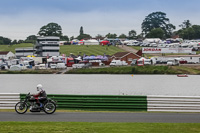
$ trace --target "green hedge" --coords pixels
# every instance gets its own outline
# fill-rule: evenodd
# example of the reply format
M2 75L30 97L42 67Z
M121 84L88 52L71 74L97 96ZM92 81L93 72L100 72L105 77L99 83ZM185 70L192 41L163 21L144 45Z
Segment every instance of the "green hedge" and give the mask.
M136 96L118 95L71 95L53 94L49 94L48 97L58 102L57 103L58 109L71 109L90 110L106 110L104 111L111 110L130 111L147 111L147 100L146 96ZM20 94L20 98L24 100L25 94Z

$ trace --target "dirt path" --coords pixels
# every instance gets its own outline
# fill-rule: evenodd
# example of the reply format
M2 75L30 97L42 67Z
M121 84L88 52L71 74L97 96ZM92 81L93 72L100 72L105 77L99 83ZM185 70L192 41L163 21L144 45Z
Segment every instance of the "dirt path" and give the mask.
M118 45L119 48L124 50L128 52L137 53L138 50L136 50L131 47L129 47L125 45Z
M54 74L65 74L65 72L66 72L73 69L72 67L67 67L66 69L62 69L58 72Z

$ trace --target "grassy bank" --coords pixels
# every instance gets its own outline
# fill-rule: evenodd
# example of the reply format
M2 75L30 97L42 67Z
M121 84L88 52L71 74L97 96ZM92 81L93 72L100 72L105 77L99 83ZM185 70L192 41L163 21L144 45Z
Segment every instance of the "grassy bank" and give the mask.
M15 53L15 48L26 47L33 47L33 44L31 43L21 43L21 44L7 45L0 45L0 51L10 51L14 53Z
M193 67L177 66L133 66L126 66L122 67L114 67L98 68L80 69L74 69L70 71L69 71L66 73L73 74L200 74L200 68Z
M71 53L75 55L81 55L83 56L84 54L89 55L104 55L104 54L108 55L112 55L118 52L123 52L125 51L117 47L113 46L109 46L93 45L62 45L64 46L60 46L60 53L62 54L66 54L68 57L70 54ZM31 43L20 43L22 44L8 45L0 45L0 51L13 51L11 52L15 53L15 48L26 47L33 47L33 44Z
M93 122L94 123L88 122L0 122L0 129L1 133L8 133L6 132L13 133L19 133L26 132L31 133L42 132L46 132L50 133L57 132L78 133L129 133L136 132L161 133L159 132L165 133L169 133L167 132L174 133L191 133L200 132L200 124L198 123L113 123Z
M49 69L47 70L28 70L16 71L2 70L1 69L0 74L54 74L60 71L58 70L53 70Z
M124 52L123 50L119 48L114 46L111 46L107 47L109 46L93 45L63 45L65 46L60 46L60 50L61 54L66 54L68 57L70 54L71 53L75 55L79 55L79 54L83 56L84 54L89 55L104 55L104 53L107 55L112 55L118 52Z
M125 66L121 67L112 67L98 68L92 67L94 68L80 69L73 69L65 73L66 74L186 74L199 75L200 73L200 66L133 66ZM51 69L43 70L33 70L27 69L29 70L16 71L2 70L1 69L0 74L54 74L59 73L60 70Z

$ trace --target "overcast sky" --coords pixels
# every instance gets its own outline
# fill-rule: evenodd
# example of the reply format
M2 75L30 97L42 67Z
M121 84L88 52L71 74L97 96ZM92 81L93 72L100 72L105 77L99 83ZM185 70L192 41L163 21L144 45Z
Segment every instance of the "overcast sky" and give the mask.
M36 35L42 26L46 25L51 22L57 23L62 27L62 31L64 35L70 36L78 36L79 34L80 27L83 26L84 32L93 36L94 37L98 34L105 35L108 33L116 33L117 35L124 34L128 35L128 31L132 30L132 29L136 30L137 34L141 34L141 24L147 15L153 12L161 11L166 13L171 23L175 25L177 30L179 29L178 24L179 25L185 20L189 19L192 24L196 24L200 25L200 21L199 17L200 11L200 0L1 0L0 7L0 36L7 37L11 39L25 39L30 35Z

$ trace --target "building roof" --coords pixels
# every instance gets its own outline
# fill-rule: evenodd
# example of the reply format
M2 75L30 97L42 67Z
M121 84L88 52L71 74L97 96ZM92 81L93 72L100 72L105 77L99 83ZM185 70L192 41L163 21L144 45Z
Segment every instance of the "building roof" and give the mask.
M10 51L0 51L0 55L7 55L9 52Z
M115 53L112 57L121 58L128 55L128 54L132 54L130 53L132 52L119 52ZM131 53L133 54L139 57L140 57L140 56L134 53Z
M40 36L36 38L40 40L41 39L60 39L60 37L54 36Z

